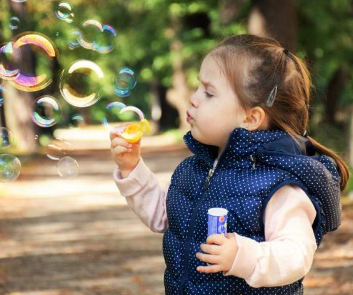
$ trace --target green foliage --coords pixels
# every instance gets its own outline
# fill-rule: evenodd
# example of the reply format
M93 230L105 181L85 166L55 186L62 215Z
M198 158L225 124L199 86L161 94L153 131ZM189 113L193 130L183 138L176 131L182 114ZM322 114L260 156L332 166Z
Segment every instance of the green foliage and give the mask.
M103 1L93 0L70 0L74 14L74 22L70 24L58 19L54 14L59 1L27 1L28 13L25 19L21 18L20 28L15 32L36 31L44 34L53 40L59 52L58 60L59 64L58 74L72 62L79 59L87 59L95 62L102 68L105 75L102 87L102 99L87 110L93 123L99 124L107 102L118 101L141 108L148 119L152 96L149 85L153 81L157 81L170 88L173 69L172 63L176 52L172 48L173 42L178 41L181 46L181 55L189 87L196 87L198 82L196 78L203 56L220 40L232 34L246 33L248 16L253 4L250 0L239 1L242 6L237 8L237 13L232 19L225 21L220 10L225 1L211 0L181 0L175 1L153 0L107 0ZM309 1L297 0L299 28L299 46L298 55L308 58L319 95L319 105L328 82L338 67L346 68L351 75L348 83L342 91L341 106L351 105L353 98L353 79L351 70L353 63L353 20L350 0L315 0ZM113 41L114 49L111 53L103 54L81 48L70 51L67 43L72 37L72 29L82 29L82 21L93 19L116 28L118 35ZM114 93L114 77L122 66L131 67L136 72L137 85L130 97L126 98L117 97ZM0 1L1 35L2 42L11 40L11 32L7 25L11 16L8 1ZM39 61L38 73L48 68L46 61ZM80 111L72 107L64 107L66 115ZM45 93L60 97L58 85L54 85L54 93ZM335 146L336 140L331 141Z

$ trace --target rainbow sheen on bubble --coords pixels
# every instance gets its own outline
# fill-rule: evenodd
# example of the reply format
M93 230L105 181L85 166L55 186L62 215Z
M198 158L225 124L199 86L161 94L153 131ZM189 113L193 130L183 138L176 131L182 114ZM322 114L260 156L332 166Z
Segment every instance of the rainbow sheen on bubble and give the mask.
M0 157L0 182L5 183L14 181L19 177L21 168L21 163L19 159L13 155L9 154L1 154Z
M20 59L20 52L17 48L14 52L13 43L9 42L8 43L0 47L0 78L4 79L5 80L14 80L20 73L20 72L16 65L16 59Z
M18 37L13 46L16 50L22 47L22 46L29 45L37 46L43 50L49 58L57 58L57 51L52 41L47 37L41 34L37 33L24 33ZM9 81L12 86L19 90L29 92L33 92L41 90L45 88L51 84L52 80L46 74L42 74L37 76L24 75L21 71L14 79Z
M69 37L68 45L70 50L73 50L80 47L80 43L79 43L78 39L82 37L82 32L76 29L76 30L71 31Z
M53 126L60 120L61 116L61 107L59 103L55 98L51 96L46 95L39 98L35 101L33 111L31 115L31 117L34 123L41 127L47 128Z
M3 127L0 127L0 149L7 149L13 146L14 142L15 142L15 138L12 132L12 131L7 128Z
M62 20L68 23L72 23L74 19L74 13L72 13L72 8L70 4L66 2L60 2L58 5L56 12L55 10L55 15L61 20Z
M129 68L125 67L121 69L120 70L115 79L114 84L114 93L119 96L122 97L126 97L130 95L133 89L136 85L137 83L135 77L134 71Z
M5 88L1 85L1 81L0 84L0 106L1 108L4 102L4 98Z
M120 112L126 107L126 105L120 102L111 102L106 106L105 113L106 116L103 118L102 122L105 127L109 130L116 126L120 122L122 122L121 118L118 116L120 116Z
M12 2L19 3L23 3L27 1L28 0L11 0Z
M73 158L68 156L66 156L62 158L57 162L57 171L61 178L72 178L76 177L79 173L79 165L77 161Z
M114 48L112 44L113 40L117 35L115 28L109 25L104 25L100 35L93 43L93 46L94 50L100 53L107 53L111 52Z
M83 48L96 51L100 53L107 53L111 52L114 48L112 44L113 40L117 35L116 31L114 27L110 25L103 25L99 22L95 20L86 20L82 25L83 32L79 35L77 37L78 42Z
M18 17L14 16L10 18L9 27L11 30L15 30L18 29L18 28L20 24L20 19Z
M95 63L91 61L85 60L78 60L73 63L66 69L62 73L60 81L60 91L64 99L70 104L77 107L86 107L90 106L94 104L100 99L101 95L100 93L102 85L102 82L104 78L104 74L100 67Z

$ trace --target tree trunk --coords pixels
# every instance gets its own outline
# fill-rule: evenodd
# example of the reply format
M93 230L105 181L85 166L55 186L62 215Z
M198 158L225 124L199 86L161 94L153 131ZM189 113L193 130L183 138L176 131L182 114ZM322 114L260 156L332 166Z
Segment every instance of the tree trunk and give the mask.
M250 13L248 25L249 33L264 37L276 39L281 45L290 51L295 52L297 47L297 35L298 27L297 10L294 0L253 0L254 5Z
M12 87L7 83L5 83L4 105L5 113L5 119L7 127L12 131L15 137L15 141L19 152L28 154L33 153L37 150L37 143L35 137L36 133L34 124L35 125L31 119L31 114L33 107L34 96L33 93L23 92ZM32 51L28 48L24 53L18 64L21 69L25 69L27 73L35 74L35 57ZM27 8L26 3L16 3L9 0L9 7L11 11L10 15L17 15L21 20L21 27L27 29L26 24Z
M342 127L337 121L335 117L341 93L349 77L349 73L341 67L336 70L336 71L333 75L328 84L325 92L326 96L326 100L324 100L325 106L325 111L323 121L338 127Z
M177 110L168 103L166 98L167 88L161 85L156 79L151 82L151 92L153 95L153 100L151 110L151 117L153 121L157 127L156 133L171 128L178 128L177 120L178 118L178 114Z
M179 20L175 18L171 20L172 28L170 28L172 41L170 49L172 53L173 58L172 65L173 69L172 82L172 87L168 90L166 94L167 100L171 105L177 109L179 116L179 128L185 131L189 129L189 125L186 121L186 112L190 105L189 102L189 98L192 94L190 89L187 84L186 78L183 67L183 62L181 54L181 50L183 45L181 41L175 36L177 36L176 32L180 26Z

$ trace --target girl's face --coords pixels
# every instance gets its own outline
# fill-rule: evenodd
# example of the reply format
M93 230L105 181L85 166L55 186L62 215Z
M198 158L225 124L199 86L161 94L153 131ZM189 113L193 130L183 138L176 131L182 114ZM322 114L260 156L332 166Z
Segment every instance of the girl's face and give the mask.
M187 120L191 127L191 132L193 137L202 143L217 146L222 150L225 148L230 133L234 128L243 126L246 114L239 104L237 96L233 91L221 69L212 56L208 55L202 63L198 78L200 82L199 86L195 93L189 98L191 106L187 113Z

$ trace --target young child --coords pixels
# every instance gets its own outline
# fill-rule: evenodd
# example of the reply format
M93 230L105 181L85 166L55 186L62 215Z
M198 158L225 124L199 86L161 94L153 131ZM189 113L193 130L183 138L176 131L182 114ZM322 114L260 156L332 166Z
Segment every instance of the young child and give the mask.
M185 143L194 155L187 158L176 168L167 191L160 188L155 176L146 166L140 156L140 143L129 144L116 133L111 132L111 146L113 157L117 165L114 175L117 186L131 208L143 222L154 232L164 232L163 249L166 266L164 281L166 294L303 294L302 280L309 271L313 261L313 256L325 233L337 229L340 224L340 193L345 187L349 176L347 166L333 151L320 144L306 134L311 84L310 76L304 62L273 40L250 35L237 35L224 40L204 58L199 74L199 87L191 97L187 118L192 130L184 136ZM228 235L207 235L207 209L219 206L228 210Z

